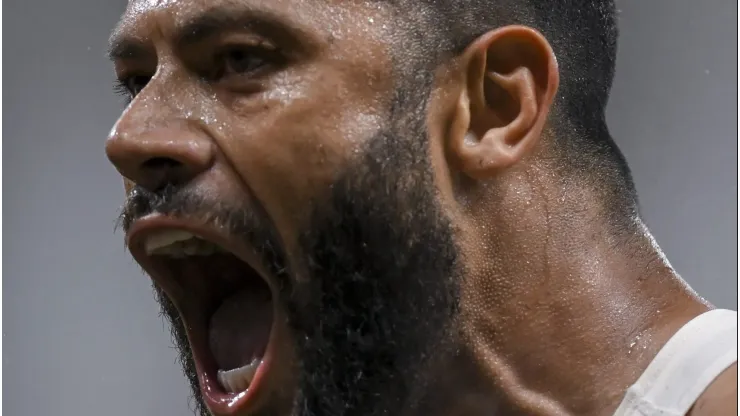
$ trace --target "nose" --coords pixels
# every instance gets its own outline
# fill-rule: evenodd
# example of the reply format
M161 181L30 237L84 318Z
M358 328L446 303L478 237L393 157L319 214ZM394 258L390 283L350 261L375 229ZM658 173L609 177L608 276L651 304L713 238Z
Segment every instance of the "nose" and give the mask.
M142 132L113 131L106 143L106 155L116 168L124 177L149 190L157 190L166 185L187 183L209 168L213 163L215 152L214 144L205 134L183 126L176 127L162 127Z

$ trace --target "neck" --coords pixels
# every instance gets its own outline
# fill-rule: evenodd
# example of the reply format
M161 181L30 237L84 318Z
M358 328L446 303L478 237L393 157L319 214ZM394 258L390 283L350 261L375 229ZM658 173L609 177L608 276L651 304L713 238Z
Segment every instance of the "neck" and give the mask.
M489 221L470 221L465 224L461 235L474 236L463 243L463 247L477 247L469 251L461 319L464 345L468 346L480 383L491 399L488 403L478 400L473 402L488 407L484 413L514 415L612 414L630 384L634 383L667 340L685 323L708 308L674 272L645 226L638 218L628 235L619 235L602 222L594 220L593 195L561 186L533 186L510 187L512 195L497 195L500 207L498 218L508 215L515 217L491 226ZM562 196L567 192L569 201L565 207Z

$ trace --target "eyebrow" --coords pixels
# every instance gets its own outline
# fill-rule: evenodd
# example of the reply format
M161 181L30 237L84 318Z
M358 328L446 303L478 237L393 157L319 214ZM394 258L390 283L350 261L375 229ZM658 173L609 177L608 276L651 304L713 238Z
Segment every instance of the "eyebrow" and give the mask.
M227 32L245 30L250 30L260 34L275 37L277 41L290 42L305 41L312 38L307 31L290 22L285 18L264 10L242 7L237 8L231 7L216 7L196 16L176 29L173 39L177 48L185 48ZM113 34L109 43L108 56L110 60L135 59L148 53L145 43L137 38L121 35L122 30L116 29Z
M139 41L138 39L123 37L114 37L109 41L109 45L107 55L109 59L113 61L127 59L136 59L145 56L148 52L143 42Z

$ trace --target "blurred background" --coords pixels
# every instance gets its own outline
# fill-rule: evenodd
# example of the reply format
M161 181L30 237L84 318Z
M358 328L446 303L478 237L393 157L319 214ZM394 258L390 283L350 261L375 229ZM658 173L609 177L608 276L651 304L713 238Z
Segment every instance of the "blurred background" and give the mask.
M5 0L3 25L5 66L3 78L4 128L3 180L5 225L3 259L3 411L12 416L39 415L71 416L104 414L108 416L150 415L173 416L189 414L188 389L176 363L168 331L152 295L149 281L125 252L121 234L113 235L114 220L123 197L122 182L104 155L104 140L124 105L112 92L113 70L104 55L108 34L126 5L124 0ZM610 127L633 169L646 221L677 271L702 295L719 307L737 309L737 0L619 0L621 36L617 72L608 113Z

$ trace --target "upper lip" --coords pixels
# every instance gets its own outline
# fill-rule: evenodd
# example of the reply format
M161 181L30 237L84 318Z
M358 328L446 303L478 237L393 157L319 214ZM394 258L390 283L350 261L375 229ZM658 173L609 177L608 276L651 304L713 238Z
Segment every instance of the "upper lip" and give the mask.
M126 244L133 257L159 286L164 290L185 320L187 320L186 307L183 303L186 298L185 290L156 258L148 254L145 248L147 237L153 233L170 229L184 230L220 246L240 259L262 277L269 287L274 299L277 292L276 284L264 268L255 249L230 236L224 229L199 220L158 214L150 214L133 222L126 234ZM189 336L198 368L201 391L210 410L218 416L229 416L237 413L254 401L253 397L265 388L258 383L259 371L253 382L256 388L249 389L246 394L232 395L228 395L220 391L214 391L216 380L204 373L203 352L198 353L198 345L194 345L192 338L192 328L189 328ZM262 367L267 367L272 359L273 351L266 351ZM273 339L275 335L275 323L268 344L268 349L272 350Z

